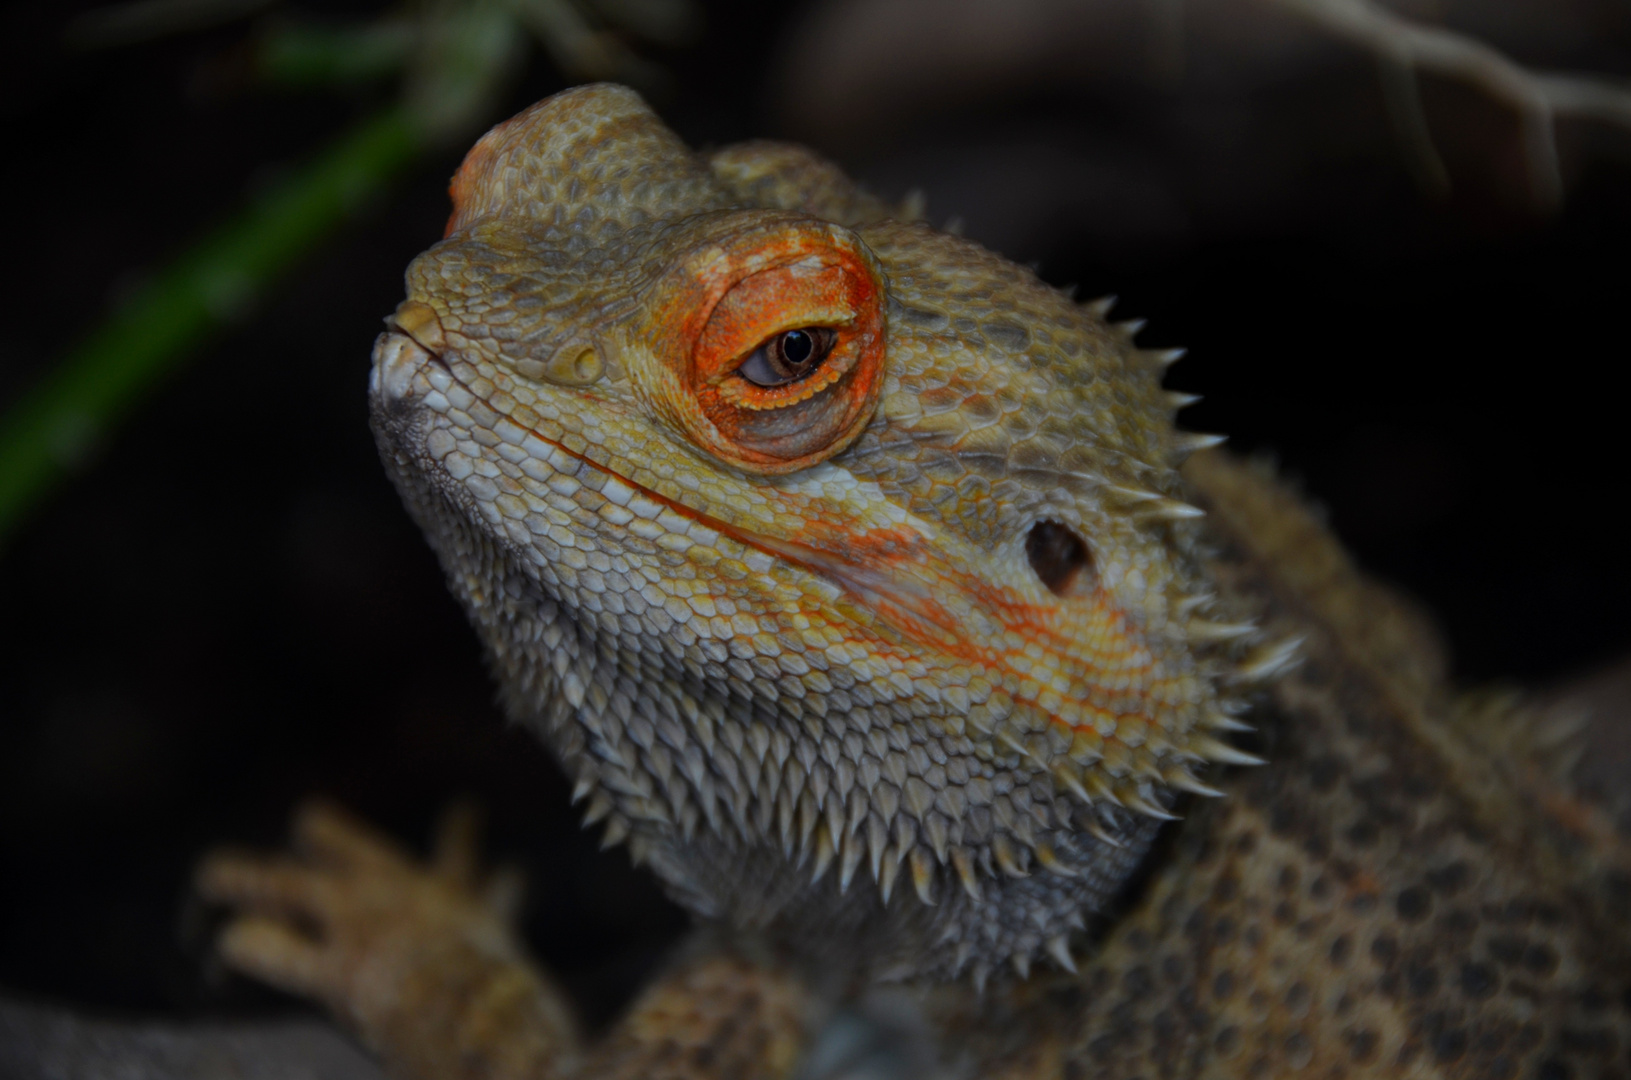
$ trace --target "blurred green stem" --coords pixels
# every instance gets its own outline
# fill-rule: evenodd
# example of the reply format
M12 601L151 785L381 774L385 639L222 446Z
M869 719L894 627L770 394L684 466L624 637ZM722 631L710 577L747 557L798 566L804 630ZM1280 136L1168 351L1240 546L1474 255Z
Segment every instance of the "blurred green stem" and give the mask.
M192 347L237 318L269 283L310 250L344 218L376 194L416 156L423 143L419 127L405 108L394 108L360 123L307 165L281 181L242 212L135 291L99 327L0 418L0 544L60 476L84 460L121 415L129 411L156 380L181 364Z

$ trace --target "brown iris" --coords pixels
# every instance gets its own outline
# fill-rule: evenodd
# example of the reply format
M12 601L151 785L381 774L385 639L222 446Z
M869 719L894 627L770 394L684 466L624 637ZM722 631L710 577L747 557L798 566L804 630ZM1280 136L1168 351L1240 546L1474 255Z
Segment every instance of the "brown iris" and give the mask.
M820 366L831 352L837 338L836 331L825 327L807 327L783 331L766 341L737 369L737 374L757 386L766 387L780 386L803 379Z

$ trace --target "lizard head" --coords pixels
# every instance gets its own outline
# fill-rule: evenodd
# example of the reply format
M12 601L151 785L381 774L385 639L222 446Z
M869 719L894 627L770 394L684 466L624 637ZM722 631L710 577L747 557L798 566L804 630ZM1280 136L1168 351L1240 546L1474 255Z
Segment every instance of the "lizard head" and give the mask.
M1245 757L1221 741L1251 627L1218 615L1176 465L1195 440L1175 430L1160 356L1133 348L1130 333L977 245L904 218L803 149L750 143L701 157L684 147L629 90L599 85L558 94L486 134L457 173L447 237L410 266L407 296L376 345L370 407L383 458L485 642L511 711L547 737L591 807L694 911L743 924L878 930L865 963L898 974L943 975L1029 961L1044 948L1068 964L1066 934L1115 897L1183 790L1205 792L1196 770Z

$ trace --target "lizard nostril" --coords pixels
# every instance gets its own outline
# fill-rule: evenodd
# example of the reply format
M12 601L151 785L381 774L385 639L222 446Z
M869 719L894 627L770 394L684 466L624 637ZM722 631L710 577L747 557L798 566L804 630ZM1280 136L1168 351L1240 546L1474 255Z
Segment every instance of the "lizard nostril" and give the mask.
M1082 592L1084 586L1090 586L1093 569L1091 553L1083 540L1067 526L1053 521L1043 520L1035 523L1026 537L1025 549L1029 563L1043 584L1056 595L1064 596Z

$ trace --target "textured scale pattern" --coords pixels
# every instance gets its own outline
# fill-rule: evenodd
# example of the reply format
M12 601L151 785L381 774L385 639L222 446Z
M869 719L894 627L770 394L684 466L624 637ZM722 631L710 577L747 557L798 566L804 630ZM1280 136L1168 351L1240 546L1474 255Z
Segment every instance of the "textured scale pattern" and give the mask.
M1178 499L1182 446L1157 357L1032 275L966 241L888 217L859 193L810 205L802 153L766 144L724 150L713 164L680 146L629 91L597 86L555 97L487 135L459 171L448 238L409 268L409 297L378 349L374 404L383 450L497 660L513 712L543 729L613 838L625 838L689 907L711 917L801 929L813 918L877 934L876 966L901 975L1026 966L1046 949L1068 961L1067 936L1121 886L1182 787L1205 791L1193 772L1209 759L1242 760L1212 733L1232 725L1230 687L1252 627L1197 618L1213 592L1194 554L1193 510ZM886 361L862 424L767 478L737 469L728 421L683 397L695 367L696 283L722 260L760 261L794 235L812 251L848 244L850 275L878 279ZM1025 558L1026 537L1042 521L1090 539L1090 563L1069 595L1053 596ZM790 410L776 438L820 415ZM838 393L813 382L806 407Z

